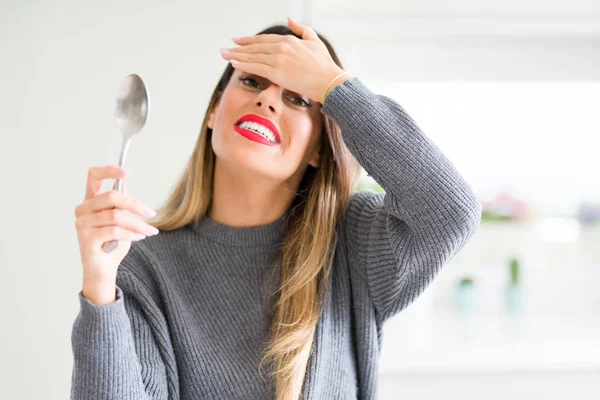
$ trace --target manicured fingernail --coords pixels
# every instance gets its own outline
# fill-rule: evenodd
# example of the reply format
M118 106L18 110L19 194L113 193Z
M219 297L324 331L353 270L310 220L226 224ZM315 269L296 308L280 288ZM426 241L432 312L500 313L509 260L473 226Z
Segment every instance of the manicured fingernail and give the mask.
M151 209L146 207L144 210L145 215L146 215L150 217L154 217L156 215L156 211L155 211Z
M220 51L223 54L229 54L230 52L229 50L225 48L221 48Z
M232 41L236 42L242 38L240 37L232 37Z
M230 62L231 64L235 64L234 65L239 63L239 62L233 59L231 59Z

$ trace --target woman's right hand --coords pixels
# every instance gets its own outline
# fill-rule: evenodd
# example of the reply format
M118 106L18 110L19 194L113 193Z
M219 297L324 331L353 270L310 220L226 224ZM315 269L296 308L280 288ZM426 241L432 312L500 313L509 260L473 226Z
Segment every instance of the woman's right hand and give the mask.
M84 201L75 208L75 225L77 232L83 269L83 296L98 305L114 302L116 297L116 278L118 266L129 251L132 241L142 240L147 236L157 234L158 230L129 212L145 217L152 217L154 212L149 208L138 201L126 195L126 189L125 180L126 172L118 166L110 166L93 167L89 169ZM122 194L114 189L100 194L103 179L122 179ZM119 240L118 247L109 253L105 253L101 246L111 240Z

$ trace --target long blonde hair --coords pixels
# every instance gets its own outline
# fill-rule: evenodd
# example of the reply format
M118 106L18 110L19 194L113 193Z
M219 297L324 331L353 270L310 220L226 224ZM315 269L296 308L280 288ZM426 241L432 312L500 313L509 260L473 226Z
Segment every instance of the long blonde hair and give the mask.
M336 225L342 214L348 198L359 177L361 167L344 144L339 126L322 113L324 130L321 135L321 151L318 169L309 165L302 179L290 211L290 218L283 238L281 260L282 264L280 285L274 295L276 300L272 313L271 338L267 344L258 371L268 359L274 367L272 371L277 400L296 400L301 395L316 326L321 310L322 296L327 285L337 239ZM207 125L209 116L229 82L234 71L229 63L211 97L194 150L181 177L164 205L157 210L157 216L148 222L162 230L173 230L197 222L210 209L213 186L213 174L216 157L212 149L212 131ZM258 34L293 34L287 26L277 25L267 28ZM337 65L342 66L331 45L325 38L319 35Z

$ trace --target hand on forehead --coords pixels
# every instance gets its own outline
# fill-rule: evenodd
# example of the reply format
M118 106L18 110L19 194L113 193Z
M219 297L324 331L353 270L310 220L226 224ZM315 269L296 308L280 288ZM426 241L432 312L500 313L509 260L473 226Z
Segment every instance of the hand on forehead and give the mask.
M329 81L343 70L334 62L327 48L310 26L306 26L289 19L288 23L290 30L301 38L291 35L263 34L232 39L240 47L221 49L222 57L230 61L236 70L254 75L263 79L265 85L273 83L292 92L306 96L313 101L323 103L323 92Z

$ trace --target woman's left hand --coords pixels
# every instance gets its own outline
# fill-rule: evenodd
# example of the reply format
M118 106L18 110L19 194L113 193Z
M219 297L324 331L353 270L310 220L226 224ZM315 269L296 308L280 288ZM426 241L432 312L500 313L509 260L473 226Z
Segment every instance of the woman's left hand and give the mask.
M234 68L249 73L263 77L283 88L307 96L313 101L323 103L324 91L329 82L344 70L335 64L325 45L310 26L301 24L288 17L288 26L296 34L303 39L290 35L266 34L237 38L233 41L241 47L221 50L223 58L229 60Z

